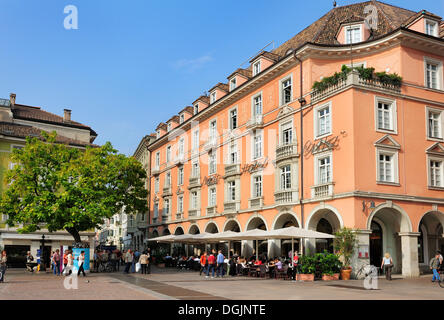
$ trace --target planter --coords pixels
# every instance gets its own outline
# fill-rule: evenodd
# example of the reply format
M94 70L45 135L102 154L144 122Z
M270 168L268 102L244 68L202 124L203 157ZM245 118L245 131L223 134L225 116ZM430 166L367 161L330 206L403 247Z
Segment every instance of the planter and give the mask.
M330 281L339 280L339 276L340 274L338 273L336 273L332 275L324 274L322 276L322 280L325 281Z
M157 267L160 268L165 268L165 263L161 263L157 264Z
M350 280L351 274L351 270L352 272L351 268L349 269L345 269L341 270L341 279L344 280Z
M314 274L297 274L296 276L296 280L301 281L314 281Z

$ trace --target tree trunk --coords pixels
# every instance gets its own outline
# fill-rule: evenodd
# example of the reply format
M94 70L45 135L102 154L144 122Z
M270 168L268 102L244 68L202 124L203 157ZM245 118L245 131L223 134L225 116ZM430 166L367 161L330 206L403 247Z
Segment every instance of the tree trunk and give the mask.
M72 235L75 241L75 243L81 243L81 238L79 233L76 228L66 228L66 231Z

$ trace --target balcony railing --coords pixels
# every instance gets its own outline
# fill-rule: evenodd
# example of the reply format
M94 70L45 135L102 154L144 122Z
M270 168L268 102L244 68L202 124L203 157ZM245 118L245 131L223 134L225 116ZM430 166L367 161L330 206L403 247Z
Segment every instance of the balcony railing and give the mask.
M151 173L153 174L151 175L156 175L160 173L160 167L153 167Z
M217 146L217 139L215 138L209 138L205 144L204 147L205 150L208 151L215 149Z
M356 71L352 71L348 74L346 79L341 79L335 84L330 85L326 89L322 90L313 90L311 94L311 102L315 103L328 97L350 86L365 87L363 88L376 89L386 91L394 93L399 93L402 87L384 83L376 79L367 80L360 77L359 73Z
M294 157L298 157L299 156L296 143L290 143L286 144L282 144L277 146L276 149L276 161L279 161Z
M200 216L200 210L196 209L190 209L188 212L188 216L191 217L195 217Z
M217 207L215 206L209 206L211 207L207 207L206 210L206 215L209 216L217 214Z
M240 202L238 201L229 201L224 203L224 211L225 213L236 212L240 210Z
M311 187L311 192L312 198L320 198L329 197L333 196L334 187L334 183L330 182L330 183L316 185Z
M263 197L256 197L258 198L253 198L249 199L249 207L252 208L259 208L263 207Z
M174 159L174 164L176 165L185 163L185 158L184 154L181 154L177 155Z
M283 190L275 192L275 203L279 204L288 203L293 203L297 201L297 192L294 190Z
M172 195L172 189L170 185L166 186L163 189L163 194L162 194L163 196Z
M227 176L236 175L240 174L240 164L226 164L225 167L225 174L226 178Z
M180 220L183 219L183 212L180 212L176 213L176 220Z
M194 176L194 175L189 177L189 188L191 187L195 187L200 185L200 176Z
M247 125L246 125L248 129L257 129L262 128L264 123L263 120L263 115L254 115L249 121L248 119Z

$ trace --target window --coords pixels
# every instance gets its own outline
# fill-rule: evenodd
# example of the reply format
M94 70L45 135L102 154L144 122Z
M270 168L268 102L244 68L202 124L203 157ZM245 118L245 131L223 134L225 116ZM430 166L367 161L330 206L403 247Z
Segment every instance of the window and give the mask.
M376 130L389 131L396 131L396 103L397 102L377 97L375 101L376 109Z
M197 209L198 207L198 196L197 191L193 191L192 193L191 191L191 209Z
M184 154L184 145L185 141L184 138L181 138L179 141L179 145L178 152L179 158L183 158Z
M160 130L157 130L156 133L156 137L157 139L160 138L161 134L160 135Z
M168 164L171 160L171 146L168 146L166 149L166 161Z
M236 164L238 161L238 156L237 145L235 144L230 144L230 147L229 160L231 164Z
M165 182L165 187L167 188L171 187L171 174L169 171L166 175Z
M281 183L281 190L286 190L291 189L291 166L289 165L287 165L283 167L282 166L281 171L280 179Z
M232 130L237 128L237 108L230 110L229 114L230 128Z
M438 36L438 29L437 22L429 20L425 20L425 33L428 35L434 36Z
M155 156L155 167L157 170L160 166L160 152L157 152Z
M443 65L442 61L426 57L424 57L425 86L432 89L442 90L442 65Z
M229 182L228 183L228 200L231 201L235 201L236 199L236 181L231 181Z
M217 169L216 160L216 154L215 152L211 152L209 155L209 175L214 174L215 174Z
M281 103L279 104L283 105L291 102L292 100L292 78L290 77L283 80L281 80L280 97Z
M262 133L261 131L257 131L254 133L253 140L253 160L257 159L262 157Z
M230 82L230 91L234 90L236 87L236 79L235 77L231 79Z
M346 44L357 43L358 43L362 41L361 36L362 34L361 29L361 25L356 25L354 26L350 26L346 27L345 31L346 33Z
M443 187L443 161L434 159L429 161L429 178L430 186L435 187Z
M319 137L331 133L331 125L330 108L330 104L327 104L327 105L319 107L316 109L315 116L316 117L315 124L316 136Z
M199 165L198 161L194 161L196 162L193 162L192 167L192 176L195 177L199 177Z
M193 150L198 150L199 146L199 131L198 129L193 132L193 144L192 146Z
M217 96L217 92L215 91L213 91L210 95L210 103L214 103L216 100Z
M255 116L260 115L262 115L263 110L262 109L262 94L256 95L258 96L253 97L253 112Z
M216 187L211 187L213 188L209 188L209 207L213 207L216 206L216 200L217 202L216 195Z
M196 115L199 111L199 105L197 104L195 104L193 110L194 115Z
M181 213L183 212L183 196L179 196L178 199L178 212Z
M185 117L184 114L180 114L180 124L181 124L185 121Z
M253 179L253 197L256 198L262 197L262 176L258 175L260 176L254 176Z
M158 210L159 206L158 202L156 202L154 203L153 212L153 217L156 218L158 217Z
M332 181L331 162L331 156L327 156L318 159L318 179L317 183L320 184L324 184L329 183Z
M442 139L442 111L438 110L427 109L428 119L428 137L431 138L438 139Z
M379 156L379 181L384 182L394 182L394 175L393 173L394 159L392 154L388 154L380 153Z
M163 214L165 215L169 215L170 211L170 201L169 199L165 199L164 202L164 210Z
M255 76L261 72L261 63L262 62L258 61L254 63L253 66L253 76Z
M293 141L293 134L292 130L293 130L292 126L292 122L287 122L281 126L281 142L283 145L287 145L292 143Z
M212 120L210 123L210 126L209 139L212 143L213 142L217 139L217 122L216 120Z
M184 181L184 168L182 167L178 169L178 183L179 187L181 185L183 185Z
M170 123L168 123L167 126L167 131L170 132L172 128L172 124Z
M159 192L159 177L157 177L155 178L155 182L154 186L155 192Z

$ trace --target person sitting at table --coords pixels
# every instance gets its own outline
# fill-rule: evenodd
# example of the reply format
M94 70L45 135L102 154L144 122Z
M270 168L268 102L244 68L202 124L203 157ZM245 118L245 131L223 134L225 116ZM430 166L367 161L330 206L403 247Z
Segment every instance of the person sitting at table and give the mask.
M229 275L232 276L236 276L237 273L237 269L235 259L234 257L231 257L229 261Z
M242 255L239 259L238 257L237 268L237 273L238 275L242 275L247 265L246 260Z
M263 263L263 261L259 259L260 260L255 261L254 265L257 266L264 264Z

